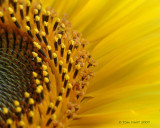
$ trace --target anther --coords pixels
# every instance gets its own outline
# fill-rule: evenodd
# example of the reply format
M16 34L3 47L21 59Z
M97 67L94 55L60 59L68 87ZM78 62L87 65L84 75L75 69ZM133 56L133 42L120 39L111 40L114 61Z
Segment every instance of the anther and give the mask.
M32 39L33 37L33 36L30 30L30 27L29 26L25 26L25 27L27 31L27 32Z
M57 63L57 54L56 53L52 53L54 54L52 55L54 60L54 61L56 68L58 64Z
M7 118L6 125L7 123L7 128L10 128L13 122L11 118L9 118L8 120Z
M63 87L66 88L69 78L69 75L66 74L65 76L64 85Z
M42 67L43 71L47 70L47 66L43 64Z
M55 39L54 46L56 51L58 51L58 42L57 44L58 38L56 36Z
M43 22L46 21L46 10L44 8L42 11L42 20Z
M38 16L40 14L41 10L41 5L39 3L37 6L38 12Z
M3 107L3 112L6 117L7 119L8 117L8 109L5 107Z
M27 92L24 93L25 100L28 104L29 100L30 94Z
M40 80L39 79L35 79L35 82L38 86L40 84Z
M19 101L15 100L14 103L14 104L16 107L20 105Z
M40 64L41 66L42 64L42 59L40 57L36 57L36 62Z
M44 21L44 28L47 35L49 34L48 27L48 22Z
M35 27L34 31L38 40L41 42L42 42L42 40L39 34L39 30L36 28Z
M66 97L68 97L72 88L72 84L70 83L69 82L68 87L66 94Z
M44 99L43 88L43 86L41 85L37 86L40 88L41 92L40 94L42 99Z
M13 3L14 11L17 12L17 0L13 0Z
M68 50L66 59L66 63L68 63L70 58L71 52L71 50Z
M62 96L59 96L58 95L57 100L55 104L55 105L57 108L60 102L61 100L62 102Z
M60 60L59 63L59 72L61 75L62 71L63 61Z
M11 7L8 7L9 12L11 17L14 17L13 10Z
M43 75L44 77L48 76L48 72L47 71L43 71Z
M29 106L32 111L33 109L34 102L33 98L29 98Z
M54 108L54 104L51 102L50 101L47 111L46 115L47 113L48 115L50 111Z
M29 119L28 119L30 124L34 123L33 122L34 113L35 112L31 111L29 113Z
M54 25L53 30L54 31L55 31L57 27L59 22L60 22L60 19L58 17Z
M45 32L41 32L43 40L44 41L47 46L48 44L48 43Z
M74 73L73 78L75 79L78 73L80 68L82 67L78 64L79 65L76 65L75 69L76 67L76 69Z
M27 2L26 11L26 15L30 14L29 13L30 5L30 1L28 0Z
M51 14L50 11L46 11L46 19L44 20L48 22L50 14Z
M35 18L38 14L38 9L34 9L34 20Z
M51 46L49 45L48 44L47 48L50 59L52 59L52 55Z
M64 80L64 78L67 72L67 69L65 68L63 68L62 79L63 82Z
M62 44L61 43L61 41L62 35L60 34L57 35L58 39L58 45Z
M56 119L56 115L55 114L51 115L51 119L50 117L46 124L46 126L49 126L52 121Z
M51 114L54 114L56 112L57 108L58 107L54 106L51 112Z
M5 22L4 17L4 15L2 11L0 11L0 18L3 23Z
M21 107L17 107L16 110L16 115L18 116L18 120L22 119L21 118L21 114L22 108Z
M61 56L62 58L64 54L64 50L65 46L63 42L61 45Z
M35 19L38 30L40 30L40 17L38 16L36 16Z
M70 57L68 68L68 72L70 72L72 67L73 61L72 57L71 59Z
M16 18L14 17L12 17L12 20L19 29L20 27L20 26Z
M32 72L33 77L36 78L37 78L38 74L36 72Z
M36 89L37 97L38 95L37 101L40 102L41 102L41 91L42 91L40 87L39 89L39 85Z
M48 90L49 92L50 90L50 82L48 77L46 77L45 76L44 81Z
M60 91L59 96L63 96L61 95L65 92L65 88L62 87Z
M69 47L69 51L70 49L72 51L74 43L74 41L72 40L68 43L70 43Z
M31 30L30 19L30 18L31 17L27 16L25 17L27 26L29 26Z
M19 5L20 9L20 14L22 19L24 19L23 9L23 5Z
M19 127L22 128L25 126L24 120L23 122L22 119L19 123Z

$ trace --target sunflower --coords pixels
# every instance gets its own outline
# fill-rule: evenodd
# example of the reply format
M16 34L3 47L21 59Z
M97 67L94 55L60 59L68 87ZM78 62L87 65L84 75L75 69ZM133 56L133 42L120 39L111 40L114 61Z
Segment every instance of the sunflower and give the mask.
M160 57L160 35L160 2L157 0L104 0L87 0L83 1L77 0L51 0L47 1L25 0L1 0L0 3L0 127L23 128L45 128L49 127L60 128L64 127L73 128L134 128L160 128L160 91Z

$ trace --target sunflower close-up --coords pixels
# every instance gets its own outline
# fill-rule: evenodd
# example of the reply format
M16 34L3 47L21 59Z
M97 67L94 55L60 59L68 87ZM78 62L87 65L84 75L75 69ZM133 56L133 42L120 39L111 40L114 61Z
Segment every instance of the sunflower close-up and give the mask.
M47 0L0 0L0 128L160 128L160 0Z

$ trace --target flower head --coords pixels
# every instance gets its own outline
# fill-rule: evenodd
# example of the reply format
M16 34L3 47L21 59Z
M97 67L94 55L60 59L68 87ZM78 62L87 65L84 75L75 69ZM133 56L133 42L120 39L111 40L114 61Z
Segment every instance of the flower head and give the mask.
M36 1L20 1L15 0L11 1L5 1L1 3L0 16L0 53L1 65L0 70L1 74L0 76L1 84L0 89L1 93L0 104L1 109L0 114L0 123L2 127L54 127L61 127L66 126L69 121L73 119L77 112L81 101L82 101L88 85L88 81L93 74L90 70L90 67L94 66L94 61L89 53L84 49L87 43L81 34L71 29L71 24L66 19L58 17L55 11L51 8L43 8L42 4Z

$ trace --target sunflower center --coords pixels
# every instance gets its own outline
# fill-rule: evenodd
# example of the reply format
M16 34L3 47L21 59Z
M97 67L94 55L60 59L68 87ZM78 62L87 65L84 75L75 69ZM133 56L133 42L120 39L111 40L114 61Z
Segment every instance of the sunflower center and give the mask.
M30 77L31 71L31 67L27 59L14 52L9 50L10 49L0 49L0 93L1 91L0 96L1 96L0 101L0 106L9 108L10 110L14 108L14 100L23 101L24 98L23 93L24 92L28 90L29 90L29 85L31 85L31 81Z

